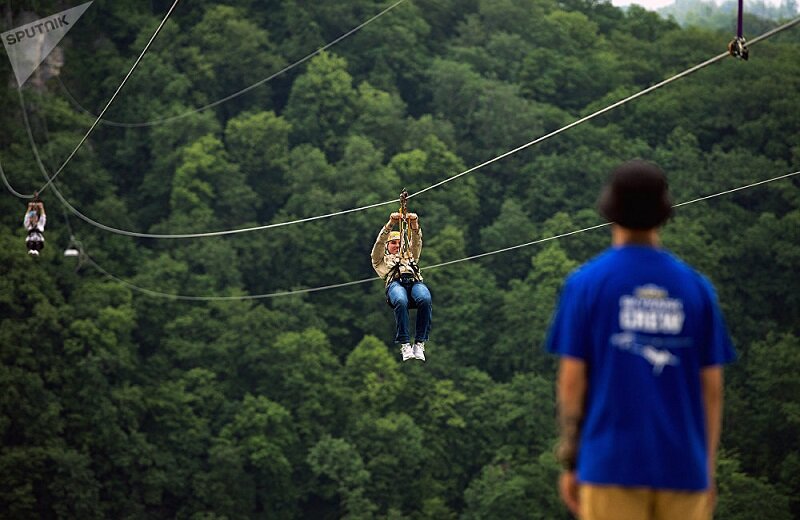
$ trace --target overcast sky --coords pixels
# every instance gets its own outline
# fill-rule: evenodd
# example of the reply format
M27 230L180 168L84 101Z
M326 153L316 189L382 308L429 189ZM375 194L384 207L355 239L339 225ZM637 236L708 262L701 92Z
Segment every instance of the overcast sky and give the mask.
M651 10L655 10L668 5L672 4L675 0L611 0L613 5L620 7L626 6L634 3ZM781 0L765 0L765 4L777 6L781 4ZM720 4L720 0L715 3Z
M616 6L621 7L629 5L633 3L637 4L651 10L657 9L673 3L673 0L612 0L612 4Z

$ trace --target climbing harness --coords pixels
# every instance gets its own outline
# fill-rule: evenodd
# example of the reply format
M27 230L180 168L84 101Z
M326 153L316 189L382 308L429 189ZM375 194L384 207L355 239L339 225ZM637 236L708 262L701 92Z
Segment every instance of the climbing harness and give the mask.
M401 242L400 251L400 258L402 259L411 256L410 260L408 260L408 264L411 268L415 279L419 279L419 268L410 252L411 236L411 228L408 216L407 202L408 196L408 191L404 188L400 194L400 205L399 212L401 216L400 223L400 238ZM399 270L399 264L395 264L395 268ZM395 275L400 274L395 272Z
M43 231L39 229L39 222L44 212L44 206L38 195L38 191L35 191L32 198L32 201L28 203L26 210L24 223L26 227L30 226L27 230L26 242L25 242L29 255L38 256L40 251L44 248L44 236Z
M738 0L738 12L737 31L737 35L728 45L728 51L731 56L748 61L749 53L745 38L743 36L743 0Z
M399 259L392 267L387 276L391 281L399 281L404 287L408 287L407 284L412 284L420 278L420 270L418 266L411 255L410 249L411 239L411 228L408 216L408 210L407 205L408 193L405 187L400 194L400 207L398 211L400 214L400 242ZM412 273L400 273L400 267L403 259L407 259L406 265L411 268ZM413 299L409 297L408 309L416 309L416 304ZM392 306L389 300L387 290L387 296L386 300L388 305Z

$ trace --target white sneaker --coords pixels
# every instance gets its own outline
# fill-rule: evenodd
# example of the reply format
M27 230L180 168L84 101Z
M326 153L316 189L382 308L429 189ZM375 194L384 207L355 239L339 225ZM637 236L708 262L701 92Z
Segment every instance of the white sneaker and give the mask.
M30 250L27 252L31 255L35 256L39 256L39 251L37 250Z
M416 342L413 346L413 357L424 362L426 359L424 354L425 350L424 342Z
M415 357L413 351L412 346L408 343L404 343L401 345L401 349L402 361L406 361Z

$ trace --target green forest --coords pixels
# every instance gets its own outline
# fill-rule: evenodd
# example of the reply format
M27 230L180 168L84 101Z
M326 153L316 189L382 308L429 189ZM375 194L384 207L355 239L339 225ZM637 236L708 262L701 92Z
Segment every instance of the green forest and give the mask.
M373 278L369 250L396 203L291 225L210 238L160 239L127 236L92 225L59 202L55 189L82 215L114 229L156 234L198 233L283 223L394 200L404 187L412 194L466 171L724 52L734 30L686 26L634 5L625 11L598 0L417 0L389 1L196 0L179 4L101 121L41 197L47 208L46 246L39 258L25 254L25 201L5 189L0 197L0 516L4 518L157 519L569 519L556 490L554 378L557 360L543 351L544 338L565 276L611 244L608 227L555 237L603 223L595 208L598 193L614 165L636 157L656 162L667 172L674 202L683 203L662 232L663 245L708 276L715 285L739 358L725 372L725 408L718 476L717 519L800 519L800 178L793 176L729 192L800 169L800 25L752 45L748 62L729 57L595 118L409 199L426 237L420 264L433 296L433 325L425 362L401 362L381 280L307 292L313 288ZM96 0L20 91L8 59L0 60L5 85L0 91L0 161L12 189L28 195L46 182L36 156L49 176L59 169L106 105L173 3ZM51 0L4 4L3 31L77 5ZM748 41L781 23L751 18L744 28ZM539 243L431 269L427 267L530 242ZM70 245L80 246L82 258L63 256ZM213 300L176 299L165 295L224 298ZM370 19L354 33L314 53Z
M697 26L736 31L738 18L738 0L725 0L718 3L713 0L676 0L671 4L657 10L665 17L671 17L683 26ZM795 18L799 13L797 0L781 0L777 6L774 2L768 3L762 0L743 2L743 22L750 30L750 35L754 36L770 26L769 20L777 20Z

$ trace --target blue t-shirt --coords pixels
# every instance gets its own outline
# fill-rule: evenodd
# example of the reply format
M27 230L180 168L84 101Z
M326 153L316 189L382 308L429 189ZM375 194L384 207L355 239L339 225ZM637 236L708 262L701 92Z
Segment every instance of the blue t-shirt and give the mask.
M648 246L623 246L609 249L570 275L565 284L546 344L549 352L583 360L587 363L588 385L577 466L578 480L588 483L698 491L708 488L706 433L700 376L701 368L731 362L735 355L712 285L707 279L666 251Z

